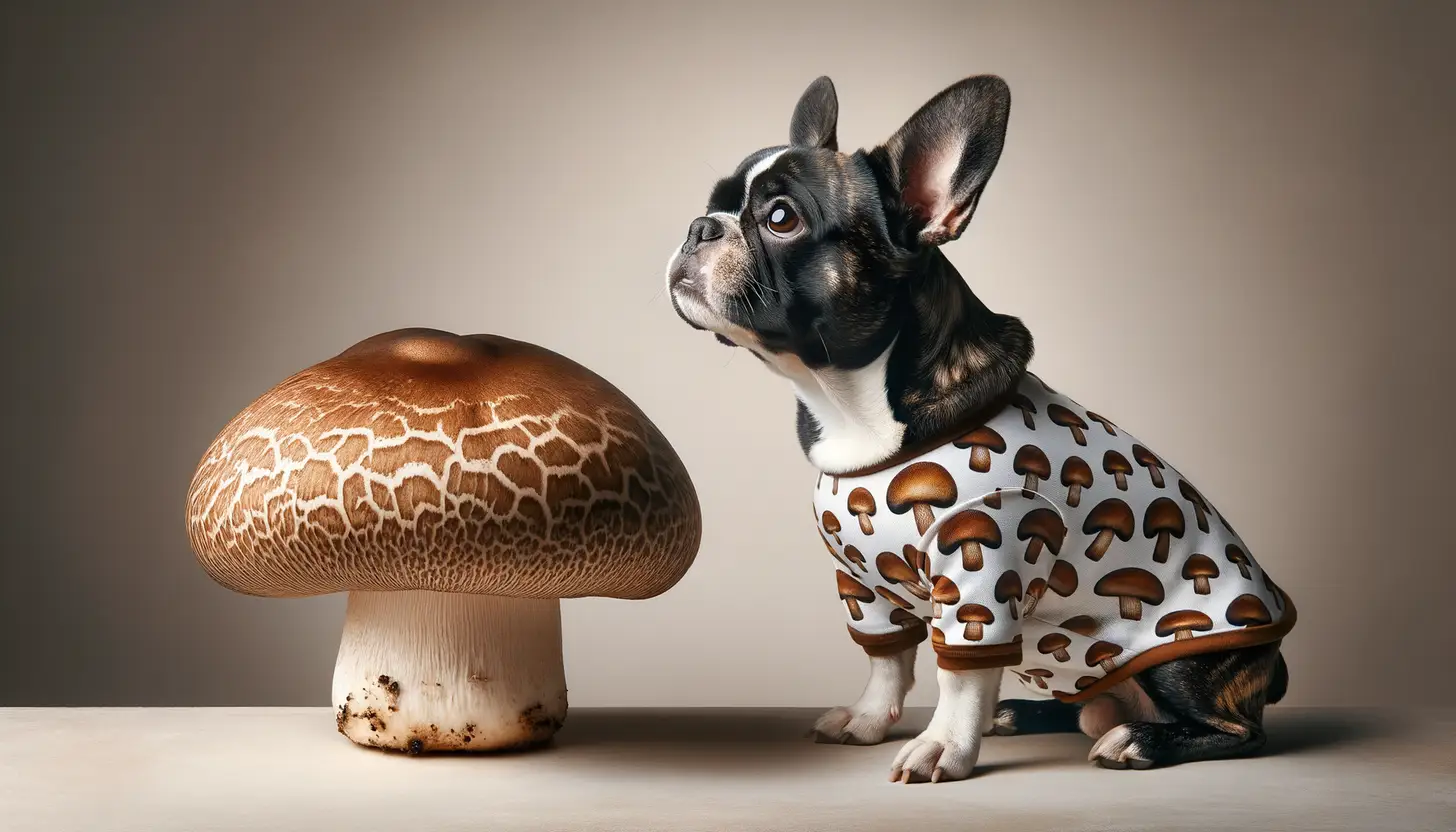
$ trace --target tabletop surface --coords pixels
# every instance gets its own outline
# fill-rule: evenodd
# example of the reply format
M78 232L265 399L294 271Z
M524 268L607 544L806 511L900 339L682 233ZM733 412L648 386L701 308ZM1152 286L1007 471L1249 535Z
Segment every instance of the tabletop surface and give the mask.
M0 709L0 829L49 832L125 830L459 830L562 829L605 830L884 830L903 827L968 830L1319 830L1456 829L1456 710L1410 712L1272 708L1268 715L1268 750L1260 758L1200 763L1153 771L1104 771L1085 762L1090 741L1079 735L988 738L975 777L960 783L909 786L887 782L889 765L899 745L928 721L928 709L911 709L888 743L872 747L817 745L802 736L818 711L805 709L577 709L551 746L522 754L411 757L359 748L337 734L327 708Z

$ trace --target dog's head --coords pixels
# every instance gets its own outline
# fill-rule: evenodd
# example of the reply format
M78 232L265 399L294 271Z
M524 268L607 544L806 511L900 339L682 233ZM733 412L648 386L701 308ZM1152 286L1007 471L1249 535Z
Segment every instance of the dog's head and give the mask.
M960 81L929 100L883 146L846 154L838 151L836 131L838 107L834 86L826 76L811 84L792 113L789 144L756 151L713 188L704 215L694 220L667 270L669 293L676 312L693 327L710 330L729 343L750 348L773 367L789 361L811 369L864 367L884 353L916 311L913 283L934 248L961 235L1001 154L1009 108L1009 88L998 76L977 76Z

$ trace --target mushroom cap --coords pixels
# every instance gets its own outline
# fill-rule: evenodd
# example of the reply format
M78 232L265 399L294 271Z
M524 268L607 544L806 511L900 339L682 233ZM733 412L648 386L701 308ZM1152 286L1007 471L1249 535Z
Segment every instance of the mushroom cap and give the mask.
M1116 473L1132 473L1133 467L1129 461L1121 454L1114 450L1109 450L1104 453L1103 462L1104 471L1109 474Z
M1074 455L1067 458L1062 467L1060 475L1061 485L1068 486L1077 485L1085 488L1093 485L1093 473L1089 464L1082 458Z
M847 499L847 506L851 513L872 515L876 514L876 504L873 496L867 488L857 487L850 492Z
M1180 479L1178 487L1181 495L1186 499L1207 511L1208 509L1207 503L1199 491L1186 480Z
M1053 672L1042 668L1030 668L1025 671L1026 675L1043 679L1051 678L1054 674Z
M822 513L821 520L825 531L831 534L835 534L843 529L836 515L827 510Z
M897 607L890 611L888 618L891 624L902 627L906 627L915 626L923 623L923 619L909 611Z
M999 602L1005 602L1010 599L1022 599L1022 586L1020 575L1014 570L1008 569L999 577L994 586L993 592L995 599Z
M1106 499L1093 508L1084 521L1083 533L1091 534L1104 530L1113 531L1124 543L1131 538L1135 525L1135 516L1129 505L1124 501L1116 497Z
M1049 573L1047 581L1049 587L1058 594L1064 597L1069 597L1076 589L1079 582L1077 572L1071 564L1064 560L1057 560L1053 565Z
M1225 552L1227 558L1231 563L1247 565L1251 564L1245 552L1237 544L1227 544Z
M1066 532L1066 528L1058 513L1048 508L1037 508L1026 513L1019 524L1017 534L1019 540L1027 540L1033 537L1039 538L1053 554L1059 554Z
M1002 543L1002 538L998 523L989 515L979 510L971 509L954 514L943 522L937 533L938 546L943 554L949 554L965 543L974 542L997 549Z
M1059 633L1050 633L1045 635L1038 641L1037 648L1040 653L1044 654L1048 654L1060 649L1064 649L1071 644L1071 640L1063 634Z
M1061 628L1086 636L1091 636L1098 628L1097 620L1087 615L1078 615L1070 618L1057 625Z
M963 449L974 446L981 446L989 449L997 453L1003 453L1006 448L1004 438L995 430L985 426L981 426L957 439L953 443L955 447Z
M1155 631L1158 636L1163 637L1174 634L1177 630L1191 630L1206 631L1212 628L1213 622L1206 614L1193 610L1183 610L1170 613L1160 618L1155 627Z
M1102 577L1093 588L1097 595L1108 597L1132 597L1155 605L1161 604L1164 598L1164 587L1157 577L1148 571L1137 567L1128 567L1115 570Z
M873 601L876 596L871 589L851 576L840 570L836 570L836 581L839 598L844 599L852 598L864 602Z
M919 574L916 570L900 557L891 552L886 551L877 555L875 562L876 569L885 579L897 583L911 583L918 582L920 578Z
M1110 642L1098 640L1088 648L1085 654L1085 662L1090 667L1121 654L1124 650L1120 645Z
M958 585L951 579L942 575L935 578L932 584L931 599L935 602L945 604L954 604L959 602L961 597Z
M994 612L983 605L973 603L969 603L960 607L956 613L956 620L961 623L971 623L990 624L995 622Z
M235 591L259 596L297 597L353 590L427 590L535 598L597 596L632 598L652 597L675 585L694 560L701 534L699 502L688 472L662 433L628 397L594 372L546 348L493 335L460 336L435 330L409 329L379 334L288 378L245 408L217 436L198 465L187 496L187 532L201 564L214 580Z
M958 492L955 482L949 471L937 463L921 461L911 464L902 470L891 480L886 493L886 502L891 511L897 514L903 514L917 504L927 504L942 508L948 507L954 503Z
M1071 410L1059 404L1048 404L1046 412L1048 417L1056 424L1063 427L1074 426L1083 429L1087 428L1086 422Z
M1226 617L1230 624L1236 626L1252 626L1269 624L1272 620L1268 608L1260 598L1251 594L1243 594L1234 599L1227 608Z
M1185 517L1180 507L1172 499L1165 497L1159 497L1150 504L1145 512L1144 525L1144 535L1150 538L1161 532L1168 532L1177 537L1181 537L1185 530Z
M1023 446L1017 451L1012 468L1016 474L1024 474L1031 473L1042 479L1050 478L1051 474L1050 462L1044 452L1038 446L1028 444Z
M1217 564L1206 555L1195 553L1186 560L1181 573L1182 578L1191 580L1198 577L1211 578L1218 577L1220 573Z
M1138 464L1162 468L1164 463L1154 454L1148 449L1140 444L1134 444L1131 449L1135 460Z

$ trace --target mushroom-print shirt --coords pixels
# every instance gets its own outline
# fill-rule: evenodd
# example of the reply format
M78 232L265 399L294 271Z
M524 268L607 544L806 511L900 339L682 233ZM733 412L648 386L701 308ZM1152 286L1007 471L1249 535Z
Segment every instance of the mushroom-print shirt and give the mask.
M895 653L926 638L926 622L940 666L951 670L1008 666L1033 693L1080 702L1138 671L1180 656L1275 641L1294 625L1294 608L1220 512L1178 471L1119 426L1054 391L1028 372L1004 409L950 441L867 471L838 476L823 473L816 486L814 512L826 544L837 563L836 582L853 638L874 656Z

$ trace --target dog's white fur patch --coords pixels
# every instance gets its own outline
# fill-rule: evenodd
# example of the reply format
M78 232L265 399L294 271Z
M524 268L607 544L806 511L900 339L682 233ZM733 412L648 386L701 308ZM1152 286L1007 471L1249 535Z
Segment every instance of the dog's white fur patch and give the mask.
M899 782L960 780L969 777L979 756L983 730L992 723L1003 674L1000 667L979 670L957 671L938 669L939 699L930 723L922 733L902 747L892 763L890 779Z
M869 656L871 668L869 680L863 692L856 702L849 706L830 709L817 720L813 732L817 741L824 742L867 745L882 742L890 726L900 720L905 697L914 684L914 666L915 650L910 648L892 656Z

